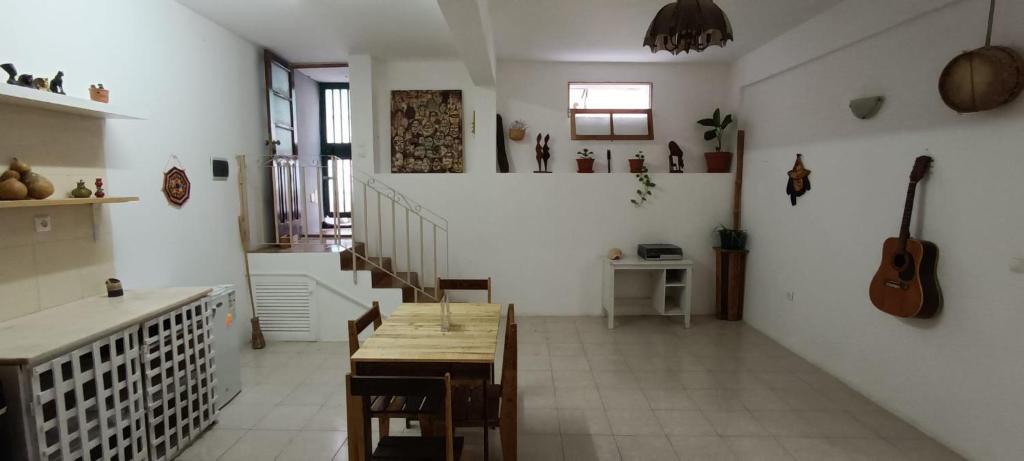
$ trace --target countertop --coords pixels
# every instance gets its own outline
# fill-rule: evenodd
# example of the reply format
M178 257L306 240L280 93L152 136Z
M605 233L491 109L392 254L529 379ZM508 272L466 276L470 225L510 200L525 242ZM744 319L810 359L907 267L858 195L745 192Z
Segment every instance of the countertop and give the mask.
M182 305L204 297L212 290L208 287L180 287L174 288L143 290L126 290L124 296L115 298L96 296L51 308L0 323L0 365L12 365L35 364L87 344Z

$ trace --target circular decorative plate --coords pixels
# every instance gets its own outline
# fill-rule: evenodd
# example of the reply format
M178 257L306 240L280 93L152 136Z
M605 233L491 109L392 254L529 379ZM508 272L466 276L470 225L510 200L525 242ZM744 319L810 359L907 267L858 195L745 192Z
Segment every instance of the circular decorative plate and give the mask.
M177 167L172 167L164 173L163 191L168 201L173 204L180 207L186 203L190 197L190 182L185 171Z

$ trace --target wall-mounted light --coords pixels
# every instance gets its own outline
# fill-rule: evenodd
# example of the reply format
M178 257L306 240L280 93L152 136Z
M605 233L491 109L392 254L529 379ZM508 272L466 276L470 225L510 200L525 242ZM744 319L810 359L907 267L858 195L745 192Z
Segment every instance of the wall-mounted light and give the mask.
M877 96L873 97L868 97L851 100L849 106L852 113L859 119L865 120L873 118L880 110L884 104L885 100L884 96Z

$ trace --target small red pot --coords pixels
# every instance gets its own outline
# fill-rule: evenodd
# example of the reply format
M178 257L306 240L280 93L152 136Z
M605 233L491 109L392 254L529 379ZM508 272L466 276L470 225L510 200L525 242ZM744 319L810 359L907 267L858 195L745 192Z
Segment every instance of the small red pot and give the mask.
M628 159L630 171L632 173L642 173L644 168L644 159L633 158Z
M594 173L593 168L595 160L594 158L577 158L578 173Z
M729 173L731 169L732 152L706 152L705 156L708 173Z

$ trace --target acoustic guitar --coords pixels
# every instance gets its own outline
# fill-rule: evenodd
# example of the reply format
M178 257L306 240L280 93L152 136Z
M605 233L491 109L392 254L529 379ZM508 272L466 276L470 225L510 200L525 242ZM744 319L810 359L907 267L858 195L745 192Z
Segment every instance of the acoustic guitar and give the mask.
M907 318L929 318L935 315L941 307L942 297L936 274L938 247L930 242L910 238L910 226L917 185L924 177L932 161L930 156L921 156L916 159L910 178L899 237L889 238L884 242L882 261L870 285L870 298L875 307L882 311L898 317Z

